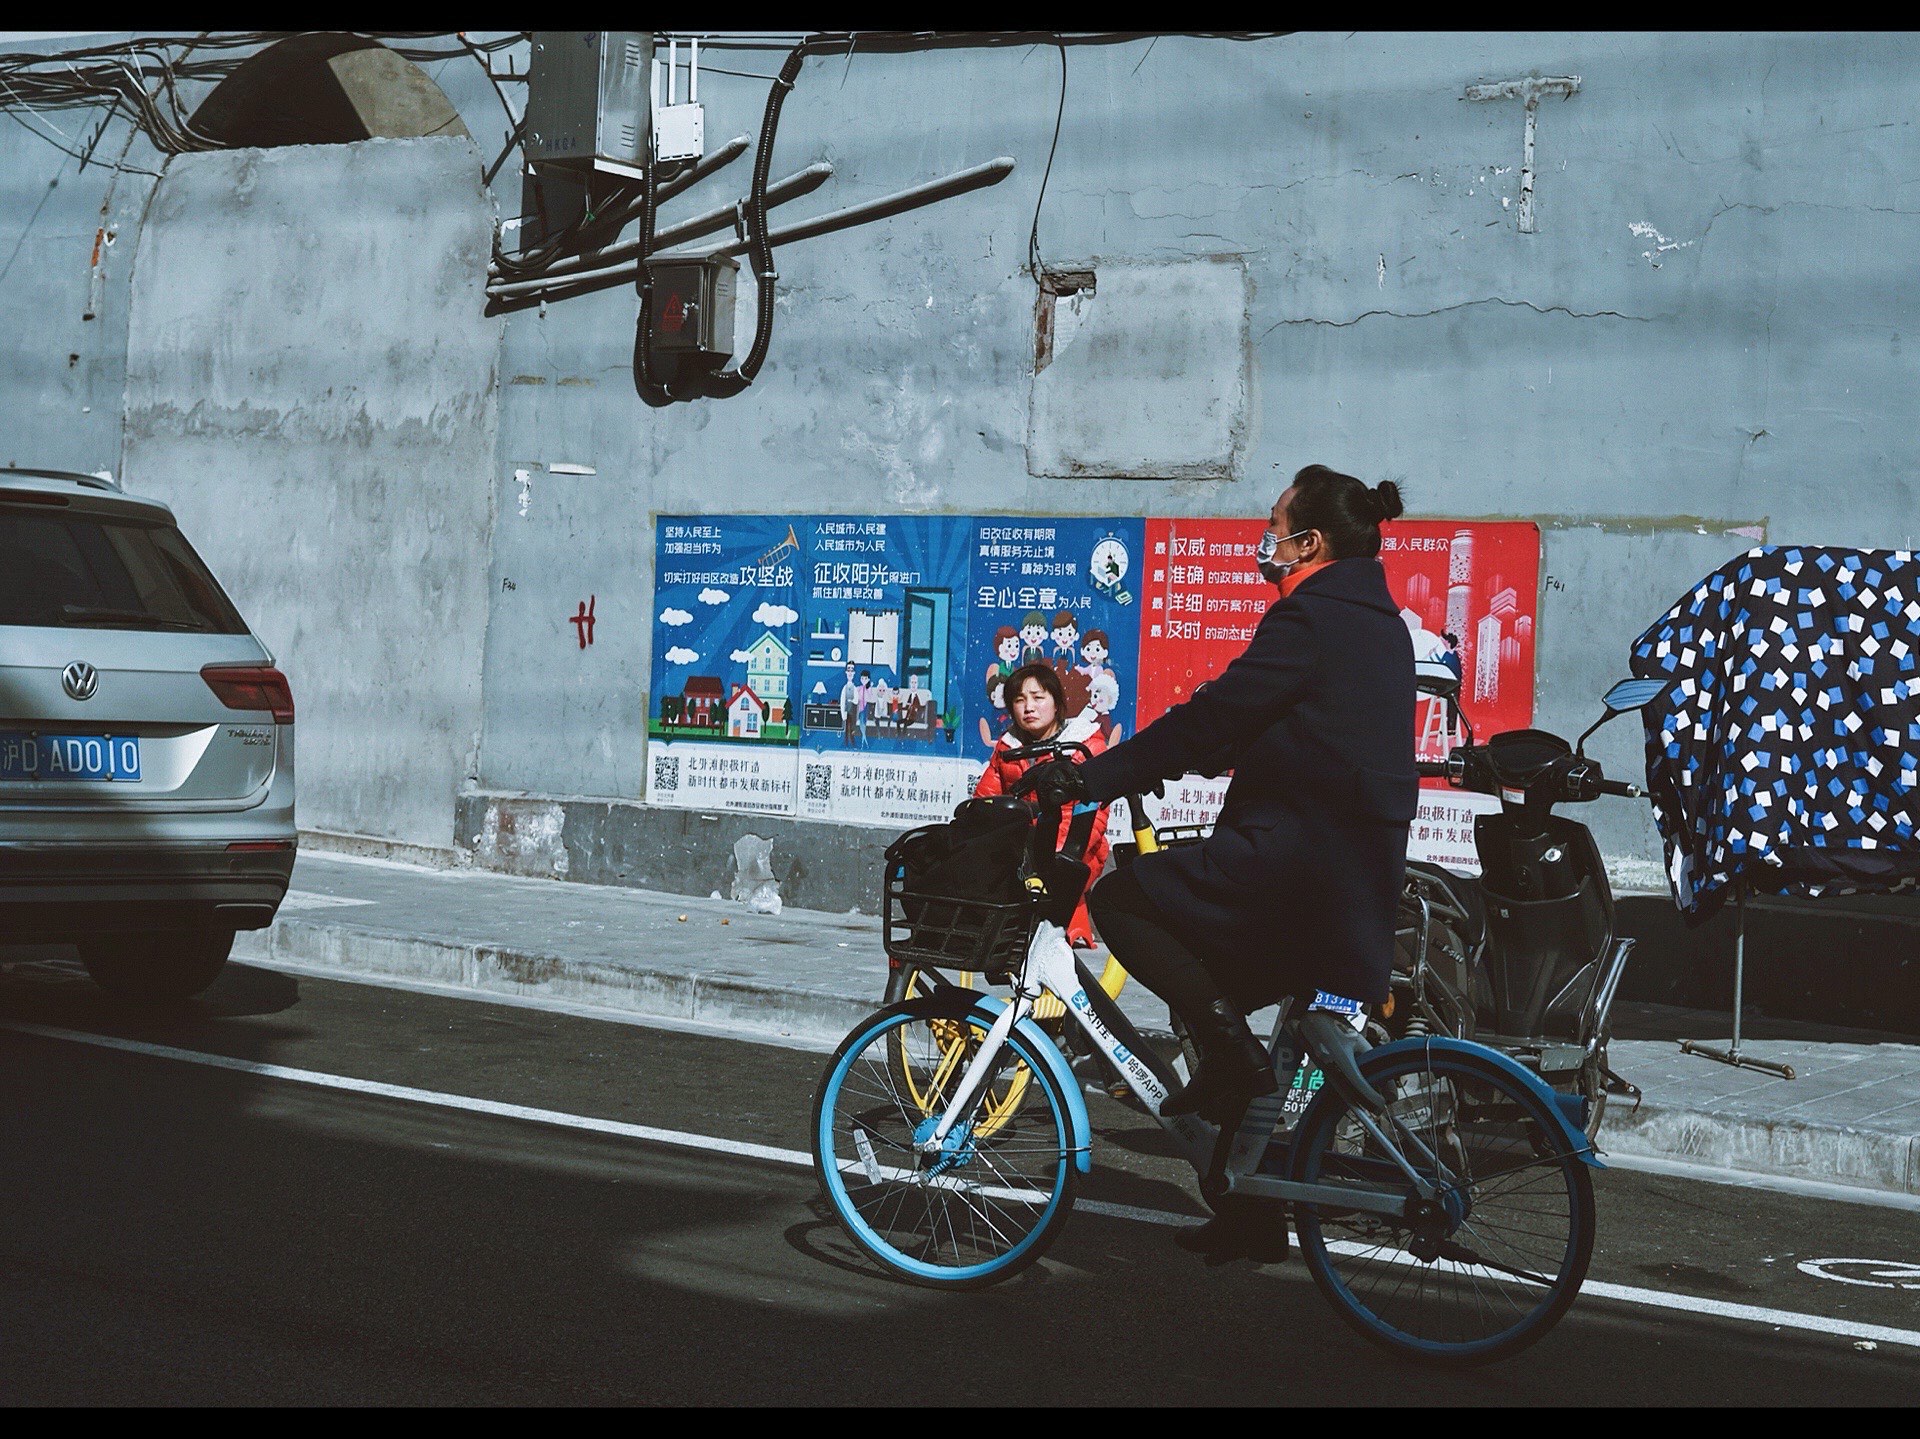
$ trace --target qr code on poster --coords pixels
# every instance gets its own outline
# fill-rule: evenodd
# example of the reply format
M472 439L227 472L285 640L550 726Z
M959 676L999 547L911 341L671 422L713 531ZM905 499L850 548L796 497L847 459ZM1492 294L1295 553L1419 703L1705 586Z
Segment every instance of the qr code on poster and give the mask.
M804 768L804 796L807 801L829 802L830 798L831 768L830 764L806 764Z
M653 773L654 789L658 792L677 792L680 761L679 756L655 756L653 764Z

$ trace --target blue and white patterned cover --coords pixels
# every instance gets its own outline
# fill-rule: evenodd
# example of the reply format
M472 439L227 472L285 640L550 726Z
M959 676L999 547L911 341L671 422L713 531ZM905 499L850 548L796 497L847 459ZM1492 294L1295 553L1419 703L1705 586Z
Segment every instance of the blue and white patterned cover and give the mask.
M1634 676L1673 683L1644 710L1650 789L1675 901L1693 924L1706 919L1741 882L1750 892L1812 896L1913 888L1920 879L1920 560L1914 552L1774 546L1753 549L1706 577L1633 643Z

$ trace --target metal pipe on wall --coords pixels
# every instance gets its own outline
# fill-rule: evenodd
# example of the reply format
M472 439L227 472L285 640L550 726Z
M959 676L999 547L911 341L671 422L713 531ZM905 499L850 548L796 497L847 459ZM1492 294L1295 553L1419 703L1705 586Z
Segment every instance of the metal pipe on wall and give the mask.
M747 150L751 143L749 136L742 135L734 137L685 171L660 184L657 203L670 199L720 170ZM638 215L638 203L636 199L625 206L616 223L616 228L623 228ZM502 272L494 265L489 265L489 281L500 279ZM574 265L573 256L555 265Z
M517 287L542 285L546 281L601 270L618 263L638 259L641 247L639 239L617 243L556 262L536 277L494 285L489 292L503 295L521 292ZM657 231L654 244L677 243L715 232L734 220L742 201L707 211ZM834 175L832 163L821 160L768 186L768 201L773 205L809 193Z
M1015 169L1015 160L1005 156L881 197L771 231L768 237L770 244L790 243L898 214L1000 182ZM512 309L631 282L639 270L636 263L610 269L489 286L489 300L502 309ZM747 242L740 240L708 250L656 254L655 261L677 261L746 253ZM671 229L656 236L656 243L673 233Z

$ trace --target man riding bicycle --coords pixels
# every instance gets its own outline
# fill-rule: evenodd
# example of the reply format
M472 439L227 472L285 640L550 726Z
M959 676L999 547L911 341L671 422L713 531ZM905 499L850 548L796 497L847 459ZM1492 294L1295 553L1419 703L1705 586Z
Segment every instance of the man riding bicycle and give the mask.
M1318 991L1375 1003L1388 998L1395 908L1404 877L1407 834L1416 806L1413 647L1378 560L1381 523L1403 512L1399 492L1313 464L1299 471L1274 506L1255 557L1261 573L1280 590L1245 652L1185 701L1126 741L1080 765L1054 762L1035 775L1044 802L1107 801L1189 773L1234 772L1214 831L1203 843L1147 856L1099 881L1089 900L1098 931L1127 969L1170 1004L1200 1047L1199 1071L1161 1109L1223 1121L1277 1084L1267 1054L1244 1015L1288 995Z

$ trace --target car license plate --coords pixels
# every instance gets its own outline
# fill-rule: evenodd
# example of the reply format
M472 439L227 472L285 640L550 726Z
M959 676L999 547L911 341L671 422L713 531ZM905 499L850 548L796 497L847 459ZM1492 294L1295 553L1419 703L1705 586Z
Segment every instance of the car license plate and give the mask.
M140 781L140 740L134 736L36 734L0 731L0 781Z

